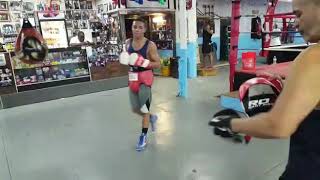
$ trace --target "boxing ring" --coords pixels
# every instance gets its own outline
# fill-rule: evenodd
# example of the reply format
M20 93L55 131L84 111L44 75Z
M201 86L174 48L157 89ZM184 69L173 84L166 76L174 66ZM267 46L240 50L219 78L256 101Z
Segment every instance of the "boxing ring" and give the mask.
M277 57L277 63L280 63L292 61L305 49L311 45L313 44L309 43L307 44L296 44L279 46L266 48L263 48L262 51L268 51L268 53L266 61L267 64L272 64L273 62L273 58L276 57Z
M258 75L265 74L272 74L277 75L285 79L289 71L292 61L289 62L279 63L276 64L266 65L257 66L254 70L248 70L238 69L235 71L234 88L235 91L238 90L241 85L246 81L253 78L257 77Z
M223 94L219 96L220 102L221 107L228 109L232 109L240 112L244 112L244 110L241 104L239 94L239 90L240 86L248 80L257 77L261 75L266 75L271 74L279 76L284 79L286 78L289 72L290 68L290 67L293 62L283 62L285 63L281 63L269 65L262 65L257 67L253 70L250 70L236 69L235 74L234 87L234 91Z
M284 78L287 76L289 69L290 65L301 52L310 46L314 44L315 43L309 43L307 44L289 45L279 46L266 48L263 50L268 51L267 64L268 65L261 65L257 66L254 70L249 70L237 69L235 70L234 81L234 90L238 90L242 83L243 83L247 80L253 78L257 76L257 74L264 74L262 73L273 74L278 75ZM277 57L277 64L273 64L273 57Z
M264 48L264 51L268 51L268 55L266 61L266 65L262 65L256 66L257 67L253 70L244 70L239 68L235 70L234 79L234 91L238 90L242 83L243 83L247 80L248 80L257 76L257 74L263 74L263 73L279 75L283 78L285 78L288 73L290 65L300 53L310 46L314 44L315 43L308 43L304 44L298 44L278 46L274 47ZM273 58L276 57L277 59L277 64L273 64Z
M267 64L272 64L275 56L277 59L277 63L291 62L305 49L311 44L294 44L295 38L302 38L302 36L296 36L293 34L299 34L299 33L294 25L294 22L296 17L293 12L283 13L275 13L277 5L280 0L268 0L266 13L264 16L264 24L258 23L259 27L256 33L261 35L262 41L260 56L265 57ZM246 80L255 76L253 72L243 71L236 69L238 62L238 51L240 50L238 46L239 42L240 27L241 9L241 0L233 0L232 3L231 34L230 43L230 53L229 57L230 71L229 79L230 89L230 93L238 89L240 84ZM257 71L268 71L268 69L276 68L272 66L266 66L264 67L258 67ZM279 25L279 19L283 30L278 31L276 27L274 30L276 24ZM280 43L270 43L276 38L274 37L279 37ZM287 65L276 65L282 67ZM279 71L274 73L279 73L281 68L280 67ZM287 45L280 45L285 43ZM279 44L280 46L276 45Z

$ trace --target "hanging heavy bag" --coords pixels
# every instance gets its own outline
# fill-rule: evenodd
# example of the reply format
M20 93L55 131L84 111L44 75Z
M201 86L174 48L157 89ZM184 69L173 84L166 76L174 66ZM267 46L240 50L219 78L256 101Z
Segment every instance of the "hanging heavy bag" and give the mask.
M251 38L254 39L260 39L262 38L262 34L261 19L260 17L255 17L257 18L252 18L251 25Z
M23 19L23 23L22 27L15 44L15 49L16 57L23 62L28 64L32 64L39 63L45 60L46 57L48 53L48 48L43 38L39 32L34 28L33 28L31 24L27 18Z

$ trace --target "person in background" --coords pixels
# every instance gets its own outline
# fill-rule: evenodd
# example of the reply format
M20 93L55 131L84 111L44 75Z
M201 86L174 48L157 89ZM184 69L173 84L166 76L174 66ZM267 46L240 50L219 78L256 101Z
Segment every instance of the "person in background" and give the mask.
M213 47L212 43L211 38L214 33L214 32L211 28L209 23L207 23L204 25L203 32L203 43L202 48L203 58L203 62L202 67L208 69L213 68L214 63L215 64L214 60L213 51Z
M77 35L71 38L70 41L70 46L78 46L85 45L89 45L90 43L85 37L85 35L83 31L78 31Z
M277 26L279 25L275 24L273 30L271 34L271 38L270 47L279 46L281 46L282 42L281 44L281 29Z

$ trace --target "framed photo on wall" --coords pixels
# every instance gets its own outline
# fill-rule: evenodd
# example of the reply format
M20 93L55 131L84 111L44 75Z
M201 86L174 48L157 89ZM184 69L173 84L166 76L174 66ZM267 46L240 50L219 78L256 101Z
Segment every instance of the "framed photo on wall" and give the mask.
M9 10L8 5L8 1L0 1L0 11L4 11Z
M62 20L53 20L43 21L45 20L40 21L40 25L41 33L43 37L47 43L49 49L61 48L65 48L69 47L67 31L66 27L66 23L64 19L60 19Z
M17 22L15 21L20 21L21 17L22 19L21 13L11 13L11 21Z
M93 9L93 5L92 1L86 1L87 9Z
M22 7L22 5L20 1L12 1L11 0L10 5L9 7L11 11L21 11Z
M9 13L7 12L0 12L0 22L6 22L10 20Z
M26 11L30 11L28 12L33 11L34 11L34 2L23 2L23 10Z

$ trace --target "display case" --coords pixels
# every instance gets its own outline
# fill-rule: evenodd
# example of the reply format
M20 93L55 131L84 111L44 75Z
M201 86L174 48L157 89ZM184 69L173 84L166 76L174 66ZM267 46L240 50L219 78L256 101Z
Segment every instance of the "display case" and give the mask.
M120 64L119 60L119 56L122 51L124 42L121 37L119 22L119 17L109 17L101 21L104 21L104 25L97 23L93 24L94 30L93 37L95 45L92 46L91 53L88 53L88 57L90 65L90 69L93 81L94 80L106 79L115 77L126 76L128 71L128 67Z
M10 59L9 53L0 53L0 95L15 93L17 91L16 88L14 80L13 72L11 64Z
M90 81L91 80L87 58L86 54L86 50L79 47L71 47L73 48L50 49L46 60L40 63L36 64L28 64L24 63L17 58L13 52L11 52L11 56L15 77L16 84L18 92L37 89L69 84L80 82Z

